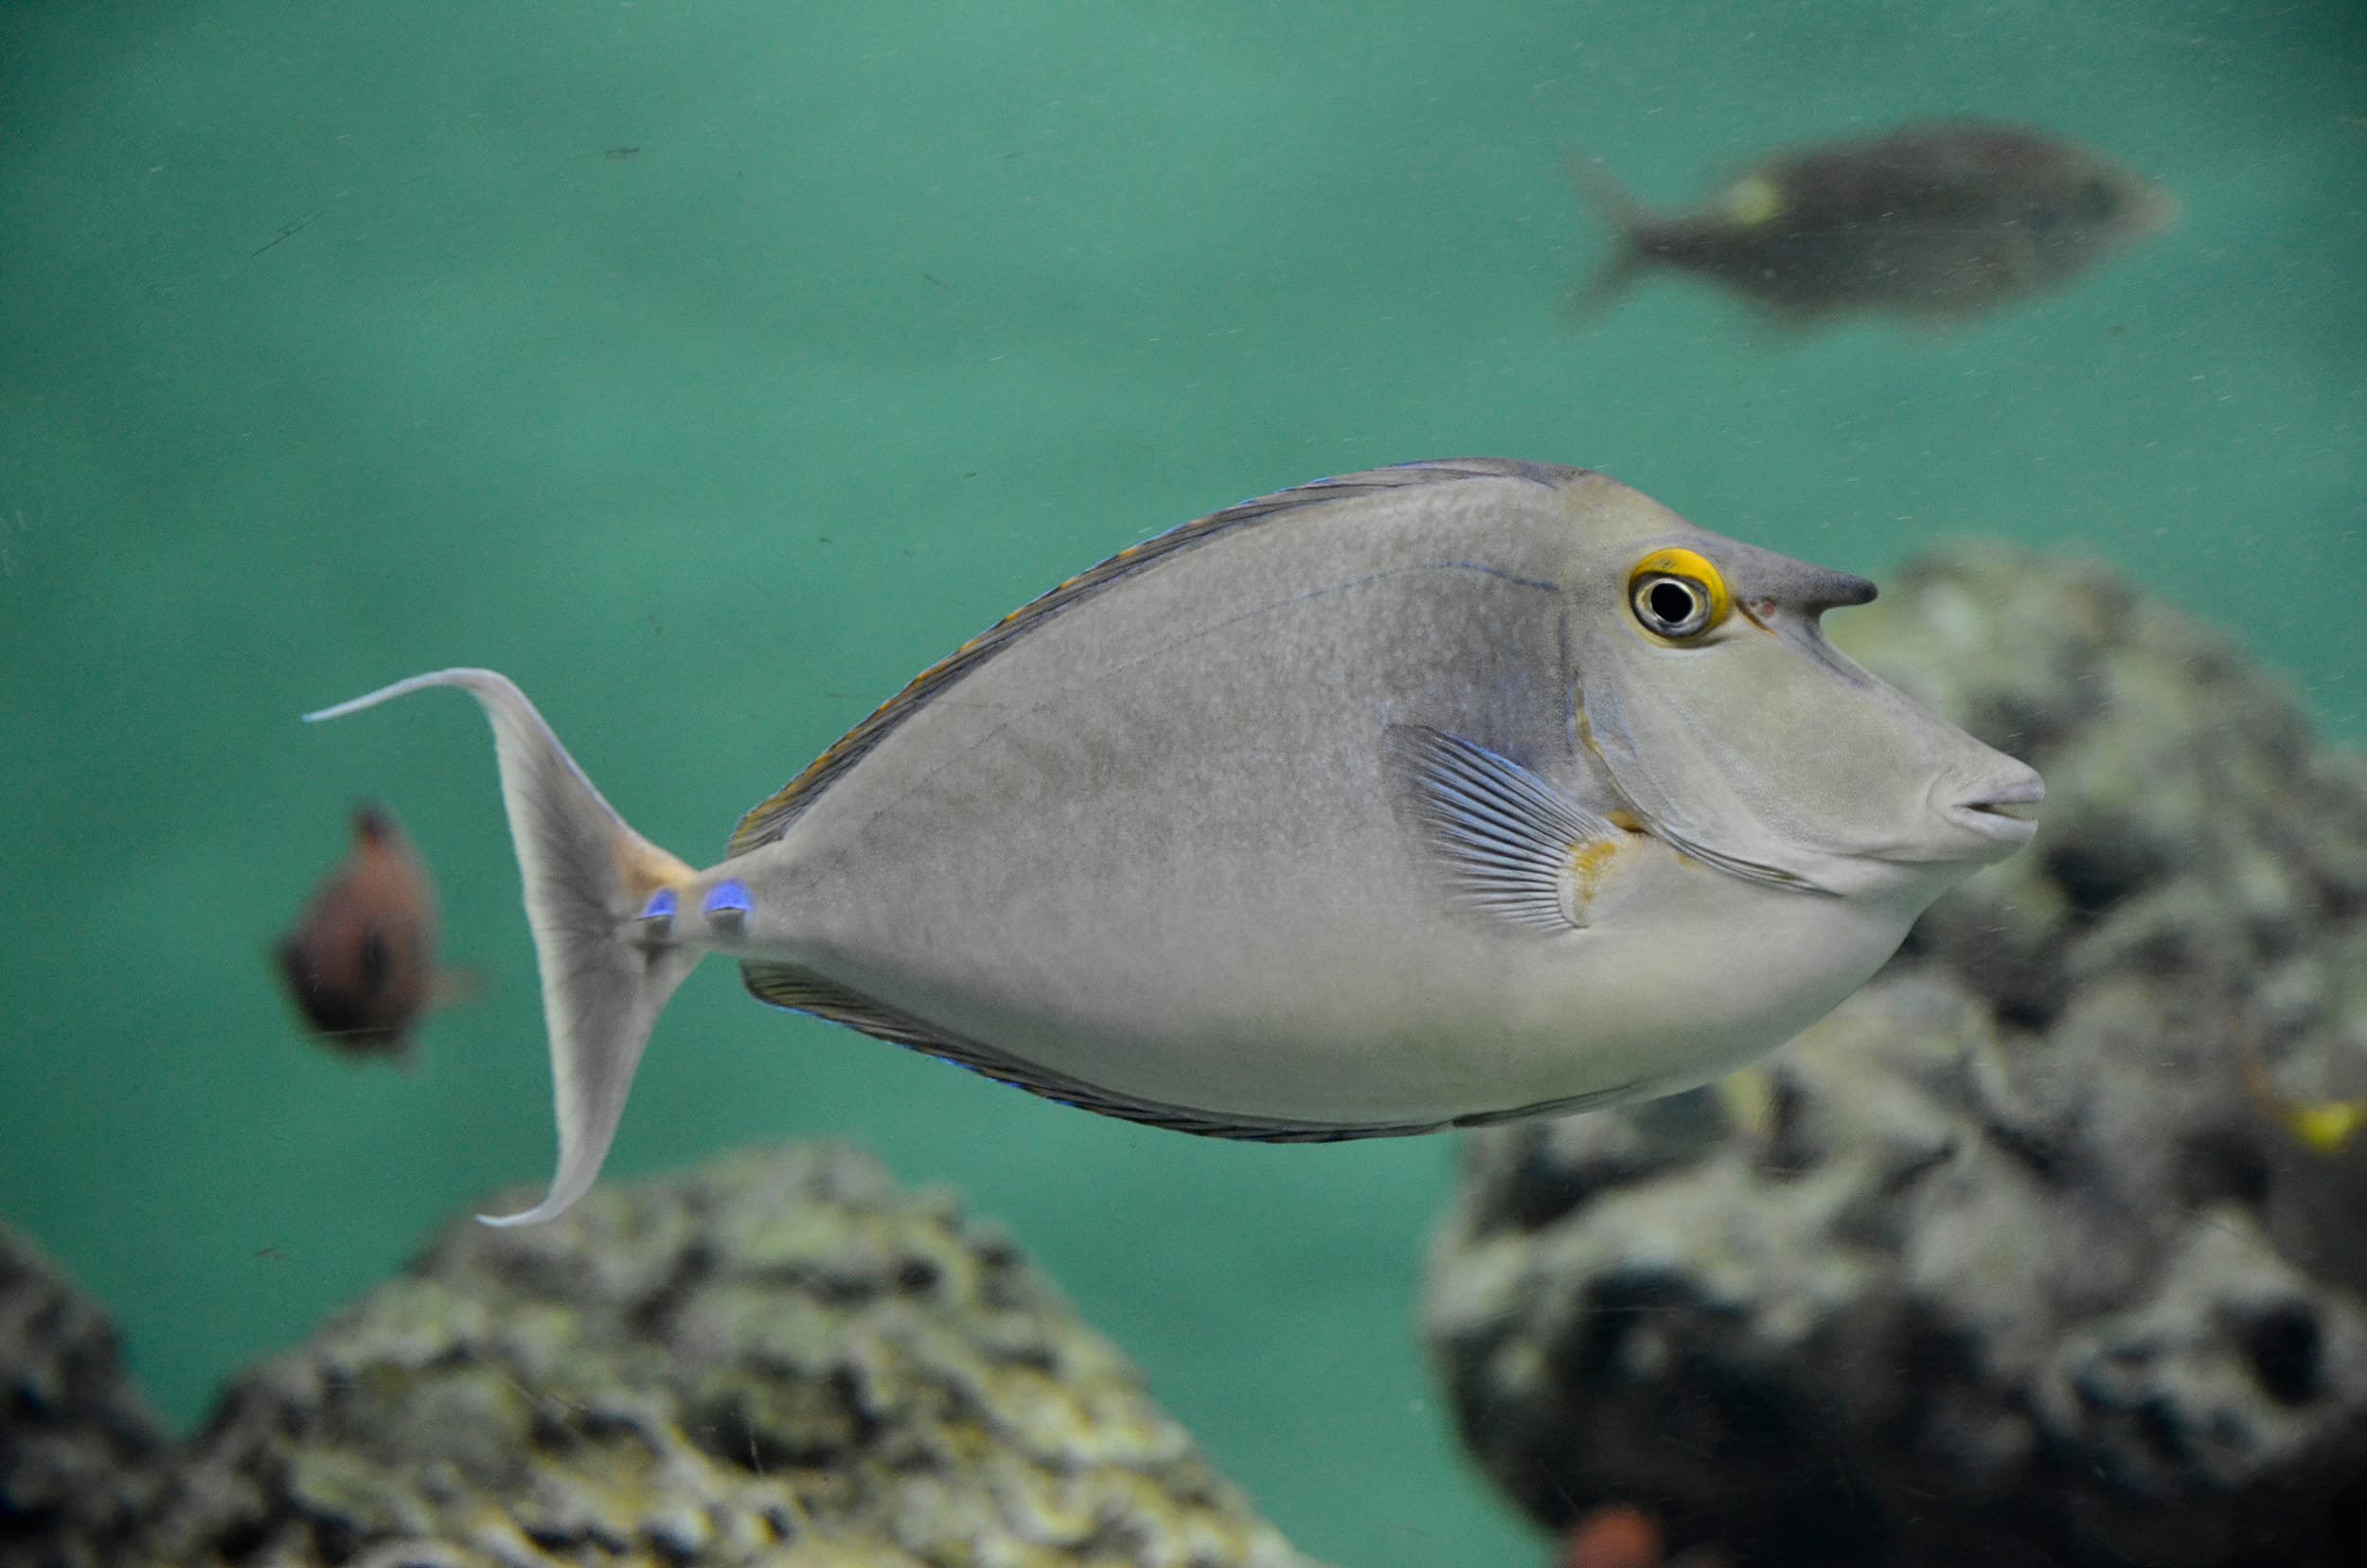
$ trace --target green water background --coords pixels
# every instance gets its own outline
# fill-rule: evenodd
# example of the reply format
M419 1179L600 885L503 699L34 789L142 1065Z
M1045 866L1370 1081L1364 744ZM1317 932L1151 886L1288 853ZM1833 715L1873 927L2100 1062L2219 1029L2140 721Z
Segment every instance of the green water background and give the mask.
M519 678L619 809L659 843L707 860L734 820L917 669L1045 585L1147 534L1255 491L1385 461L1480 453L1600 465L1722 532L1874 575L1936 536L1977 531L2104 558L2280 668L2335 734L2367 736L2361 428L2367 409L2367 13L2355 4L230 4L0 6L0 1215L30 1231L121 1316L134 1366L173 1418L193 1420L232 1366L294 1341L495 1185L543 1178L552 1150L539 1008L483 722L448 693L311 731L293 716L412 671L474 662ZM1465 1471L1414 1340L1418 1265L1451 1174L1450 1140L1284 1150L1186 1139L1068 1112L746 999L721 964L697 975L659 1026L610 1174L655 1172L756 1139L844 1134L1002 1218L1261 1505L1308 1551L1360 1568L1540 1560L1542 1548ZM1604 247L1564 174L1579 148L1673 205L1771 147L1944 112L2024 118L2107 149L2174 188L2183 225L2066 295L1948 333L1868 326L1794 339L1708 292L1660 281L1583 332L1568 306ZM391 805L441 875L450 953L491 978L484 999L432 1025L418 1071L359 1070L300 1042L265 972L263 948L342 846L344 812L362 794Z

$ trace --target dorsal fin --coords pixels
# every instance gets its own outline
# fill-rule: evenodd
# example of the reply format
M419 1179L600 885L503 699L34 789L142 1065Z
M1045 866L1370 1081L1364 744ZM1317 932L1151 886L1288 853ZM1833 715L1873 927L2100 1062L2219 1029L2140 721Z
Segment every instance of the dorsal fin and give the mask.
M930 667L838 740L791 782L742 816L729 843L728 853L736 857L778 838L819 793L924 704L1023 634L1094 593L1161 560L1241 526L1314 505L1405 487L1483 477L1514 477L1557 488L1583 471L1503 459L1461 459L1404 464L1325 479L1240 503L1132 545L1041 595Z

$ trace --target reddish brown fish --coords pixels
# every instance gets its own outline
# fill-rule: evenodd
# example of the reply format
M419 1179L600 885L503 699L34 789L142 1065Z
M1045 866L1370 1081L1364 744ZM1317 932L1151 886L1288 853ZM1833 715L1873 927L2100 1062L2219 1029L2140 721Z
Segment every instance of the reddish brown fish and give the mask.
M1670 268L1726 287L1795 322L1814 322L1851 312L1886 312L1931 320L1960 319L2059 286L2132 242L2170 225L2178 207L2165 192L2104 156L2031 129L1971 122L1937 122L1906 126L1876 137L1778 152L1741 176L1707 205L1680 217L1648 214L1596 165L1582 162L1576 170L1584 192L1622 235L1622 248L1588 292L1584 304L1600 308L1648 271Z
M437 922L432 882L389 814L366 803L353 812L353 851L313 894L294 927L276 946L276 957L292 997L311 1027L329 1045L355 1057L403 1057L408 1053L409 1032L448 989L436 959Z
M1697 1545L1671 1556L1666 1555L1662 1527L1650 1513L1631 1505L1614 1504L1593 1508L1574 1522L1563 1536L1557 1568L1731 1568L1725 1555L1712 1546Z
M1661 1568L1664 1554L1663 1532L1650 1515L1630 1505L1612 1505L1593 1509L1579 1519L1565 1535L1560 1568Z

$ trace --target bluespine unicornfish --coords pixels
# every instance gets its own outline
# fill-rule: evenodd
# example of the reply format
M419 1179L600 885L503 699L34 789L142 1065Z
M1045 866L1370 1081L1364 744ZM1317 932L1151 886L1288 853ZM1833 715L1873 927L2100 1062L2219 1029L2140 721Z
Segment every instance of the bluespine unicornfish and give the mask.
M660 1007L705 953L725 953L753 993L1088 1110L1197 1133L1294 1142L1406 1134L1602 1105L1702 1084L1782 1043L1864 982L1945 887L2029 841L2038 776L1925 710L1832 648L1820 615L1873 597L1873 584L1712 534L1599 473L1514 461L1415 463L1328 479L1233 507L1125 550L1030 602L932 667L741 819L720 863L701 870L644 839L610 807L518 687L494 671L455 668L415 677L310 717L338 717L427 686L459 686L489 715L543 977L559 1120L559 1170L545 1200L509 1223L555 1217L593 1185Z

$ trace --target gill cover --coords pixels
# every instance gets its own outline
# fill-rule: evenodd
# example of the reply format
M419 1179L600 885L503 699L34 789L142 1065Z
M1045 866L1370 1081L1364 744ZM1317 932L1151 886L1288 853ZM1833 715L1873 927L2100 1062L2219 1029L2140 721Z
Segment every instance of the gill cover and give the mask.
M1581 701L1594 750L1619 790L1657 836L1718 869L1761 883L1838 895L1860 893L1893 878L1878 863L1949 859L1964 835L1945 820L1934 793L1996 754L1860 668L1826 641L1818 621L1824 609L1870 601L1874 584L1707 534L1694 534L1679 547L1637 548L1619 563L1602 614L1584 617L1594 633L1579 662ZM1706 600L1698 627L1677 615L1695 582Z

